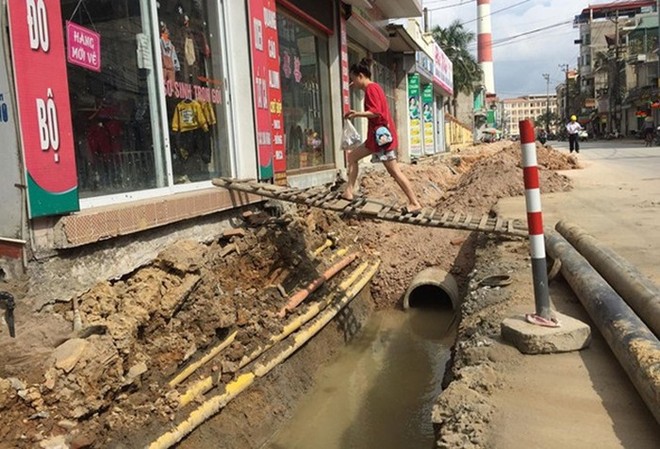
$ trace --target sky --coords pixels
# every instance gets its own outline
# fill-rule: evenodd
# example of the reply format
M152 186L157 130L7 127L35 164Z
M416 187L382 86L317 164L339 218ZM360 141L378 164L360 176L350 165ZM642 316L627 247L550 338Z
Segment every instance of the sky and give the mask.
M609 3L615 0L491 0L491 16L493 36L493 52L495 84L496 92L500 98L511 98L528 94L545 94L547 86L543 74L550 74L550 93L554 92L557 85L563 82L565 76L560 66L566 64L575 69L579 52L579 45L573 43L579 37L578 28L573 28L572 21L589 4ZM430 25L445 27L458 18L468 30L477 33L477 0L423 0L422 4L429 9ZM498 44L499 40L544 27L549 29ZM475 43L471 48L476 60L476 38ZM495 11L507 8L499 13Z

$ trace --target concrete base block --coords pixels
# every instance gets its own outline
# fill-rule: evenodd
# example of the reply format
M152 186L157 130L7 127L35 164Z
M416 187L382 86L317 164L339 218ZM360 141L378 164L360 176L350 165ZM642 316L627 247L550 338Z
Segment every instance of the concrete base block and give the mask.
M521 352L525 354L543 354L574 351L582 349L589 345L591 338L591 329L587 324L565 315L554 313L562 327L550 328L528 323L523 315L504 319L501 324L501 334L503 339L512 344Z

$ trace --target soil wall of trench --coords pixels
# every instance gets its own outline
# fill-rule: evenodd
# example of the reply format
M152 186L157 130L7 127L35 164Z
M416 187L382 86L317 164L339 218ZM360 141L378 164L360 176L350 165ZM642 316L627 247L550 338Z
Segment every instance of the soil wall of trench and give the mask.
M468 282L472 277L477 236L460 231L437 229L418 229L413 226L347 218L303 208L281 208L271 204L261 212L242 215L239 228L220 228L207 240L182 239L159 252L153 259L121 275L110 269L112 275L80 292L66 296L66 276L76 276L73 270L58 272L58 303L42 303L45 284L34 290L35 279L0 283L0 290L13 291L19 304L22 340L13 341L0 331L5 363L0 369L0 412L6 425L0 428L0 448L137 448L183 419L203 398L181 410L178 400L190 383L168 389L167 382L174 374L236 330L236 339L223 353L192 376L190 382L212 375L224 385L234 378L240 360L281 330L283 322L276 315L292 292L299 290L330 266L339 247L358 254L358 262L379 257L383 264L370 285L338 318L288 360L233 401L223 411L183 442L180 447L258 447L286 420L298 399L310 388L316 370L357 332L373 309L401 307L401 296L416 273L432 265L451 273L462 287L460 295L469 299L461 310L461 320L470 315ZM524 193L518 146L503 144L481 146L418 165L402 167L427 207L476 214L488 213L498 198ZM480 397L472 398L469 414L441 399L433 418L437 424L439 439L450 447L455 438L446 436L457 432L479 445L483 432L470 428L475 403L479 409ZM570 190L568 179L552 170L579 167L573 159L547 148L538 152L544 191ZM361 179L361 191L371 197L402 201L402 193L382 169L367 170ZM462 340L454 346L455 363L450 372L455 380L465 375L456 370L462 366ZM316 258L313 251L325 242L330 232L339 244ZM459 332L459 338L472 338L478 347L475 328L481 324L477 321ZM338 286L338 280L325 284L315 301ZM102 273L84 273L84 279L103 277ZM207 235L212 235L213 223L206 217ZM470 399L470 392L449 397ZM446 390L456 389L461 383L453 381ZM193 236L196 229L192 225L185 235ZM455 423L466 419L464 428Z

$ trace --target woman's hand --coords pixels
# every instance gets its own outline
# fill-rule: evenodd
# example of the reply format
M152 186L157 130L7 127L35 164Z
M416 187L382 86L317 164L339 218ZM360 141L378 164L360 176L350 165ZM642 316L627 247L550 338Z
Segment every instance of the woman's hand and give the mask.
M354 118L358 116L358 112L354 110L350 110L344 114L344 118L346 119L350 119Z

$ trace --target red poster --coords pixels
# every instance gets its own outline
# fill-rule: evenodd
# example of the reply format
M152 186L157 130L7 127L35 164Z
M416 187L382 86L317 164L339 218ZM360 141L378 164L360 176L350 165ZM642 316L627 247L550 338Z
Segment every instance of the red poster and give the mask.
M346 20L342 14L340 24L341 66L342 88L342 100L344 113L348 112L351 108L350 101L350 96L349 85L350 81L349 72L348 47L347 41Z
M254 84L259 171L260 180L274 178L279 183L286 183L286 159L282 115L282 98L281 91L279 49L275 0L249 0L250 38Z
M62 20L59 0L27 0L8 2L11 39L23 152L26 166L30 217L61 214L79 209L75 157Z

